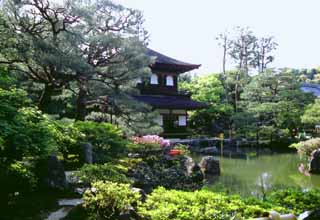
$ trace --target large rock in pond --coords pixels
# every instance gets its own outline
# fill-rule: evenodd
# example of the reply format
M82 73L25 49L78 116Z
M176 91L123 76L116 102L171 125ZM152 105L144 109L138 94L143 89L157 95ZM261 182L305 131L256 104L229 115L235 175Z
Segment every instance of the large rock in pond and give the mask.
M215 160L213 156L206 156L202 158L199 164L200 167L206 179L211 177L220 175L220 164L218 160Z
M310 167L310 171L311 173L320 174L320 149L316 149L318 150L314 150L311 154Z

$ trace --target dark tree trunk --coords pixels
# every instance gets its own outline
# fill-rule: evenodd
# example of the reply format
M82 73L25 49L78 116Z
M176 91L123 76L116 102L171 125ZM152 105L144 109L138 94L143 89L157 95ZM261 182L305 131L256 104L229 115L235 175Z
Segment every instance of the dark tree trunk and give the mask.
M80 121L84 121L87 113L86 109L87 95L87 90L85 84L84 86L82 82L79 82L79 91L76 106L76 114L75 119Z
M40 97L38 106L41 111L46 112L47 112L49 104L51 103L54 90L54 87L48 84L45 84L45 87L43 91L42 92L41 97Z

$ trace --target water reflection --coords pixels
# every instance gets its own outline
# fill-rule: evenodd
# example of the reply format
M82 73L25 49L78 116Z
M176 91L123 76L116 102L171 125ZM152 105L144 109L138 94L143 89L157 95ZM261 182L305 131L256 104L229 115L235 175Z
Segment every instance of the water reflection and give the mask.
M217 181L206 186L207 189L215 191L225 191L231 193L235 193L243 195L254 195L262 198L268 192L276 188L299 187L305 189L309 189L317 187L320 187L320 175L315 175L307 176L299 172L298 165L302 162L298 155L294 154L281 154L275 155L263 156L247 160L227 158L219 159L221 163L222 173Z

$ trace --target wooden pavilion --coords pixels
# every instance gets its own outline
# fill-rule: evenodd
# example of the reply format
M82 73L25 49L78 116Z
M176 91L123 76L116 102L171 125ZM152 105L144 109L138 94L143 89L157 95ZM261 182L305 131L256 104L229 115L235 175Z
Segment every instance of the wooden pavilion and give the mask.
M138 100L150 105L160 113L160 118L157 119L158 123L164 128L164 132L161 136L168 137L185 137L189 134L187 129L188 125L187 120L188 116L186 111L205 108L208 106L204 103L198 102L191 99L191 94L184 92L178 90L178 76L186 72L199 68L200 65L191 64L174 59L150 49L147 50L148 55L155 58L154 64L150 66L152 73L148 81L139 80L138 85L140 92L140 96L135 96Z

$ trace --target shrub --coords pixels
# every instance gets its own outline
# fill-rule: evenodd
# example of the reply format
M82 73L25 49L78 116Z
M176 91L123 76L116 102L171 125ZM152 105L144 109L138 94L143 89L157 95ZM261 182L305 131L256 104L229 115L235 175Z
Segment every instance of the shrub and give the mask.
M166 147L170 146L170 141L156 135L145 135L147 136L137 137L132 137L132 139L133 143L140 146L140 149L144 150L148 150L161 149L161 147Z
M121 131L113 125L109 123L100 123L89 121L85 121L83 122L75 122L75 126L83 135L80 140L81 143L91 143L93 146L93 150L95 154L95 158L96 162L101 163L107 162L115 158L117 158L123 155L127 152L128 145L128 141L122 137L123 135Z
M128 212L131 208L135 208L140 202L140 196L139 192L133 192L128 184L121 184L117 183L99 181L92 184L92 189L85 191L83 198L84 202L83 207L89 212L92 219L118 219L120 214Z
M318 208L319 208L320 200L320 190L318 189L314 189L306 191L304 191L300 189L286 189L284 190L279 190L271 193L267 198L269 202L275 205L278 205L290 210L291 211L295 214L300 214L304 212L305 211L312 211Z
M109 181L119 183L128 183L132 182L125 176L126 171L125 169L115 165L109 164L97 165L93 165L85 164L79 171L78 175L81 181L82 181L86 184L88 184L99 181Z
M265 203L263 207L254 203L255 201L259 204L258 200L254 200L249 201L243 200L237 196L227 196L207 191L186 192L173 190L166 190L163 188L158 188L149 195L145 203L139 207L139 214L147 219L158 220L168 219L173 220L192 220L196 219L209 220L213 219L228 220L235 216L245 218L262 217L268 215L268 211L272 209L281 212L286 211L282 208L278 207L272 207Z
M298 143L294 144L293 144L289 147L294 148L296 148L297 149L299 154L306 156L311 156L311 153L315 150L320 148L320 138L316 138L305 141L302 141Z
M57 143L56 138L59 132L56 128L55 124L39 111L31 105L26 93L22 90L15 89L7 90L0 89L0 163L1 183L3 183L0 193L5 196L0 196L0 200L15 192L19 192L21 193L29 191L35 187L37 179L36 179L33 167L37 161L46 157L57 149Z
M176 150L180 150L184 153L182 154L188 155L192 154L191 153L188 146L186 145L180 144L180 143L176 145L172 148Z

